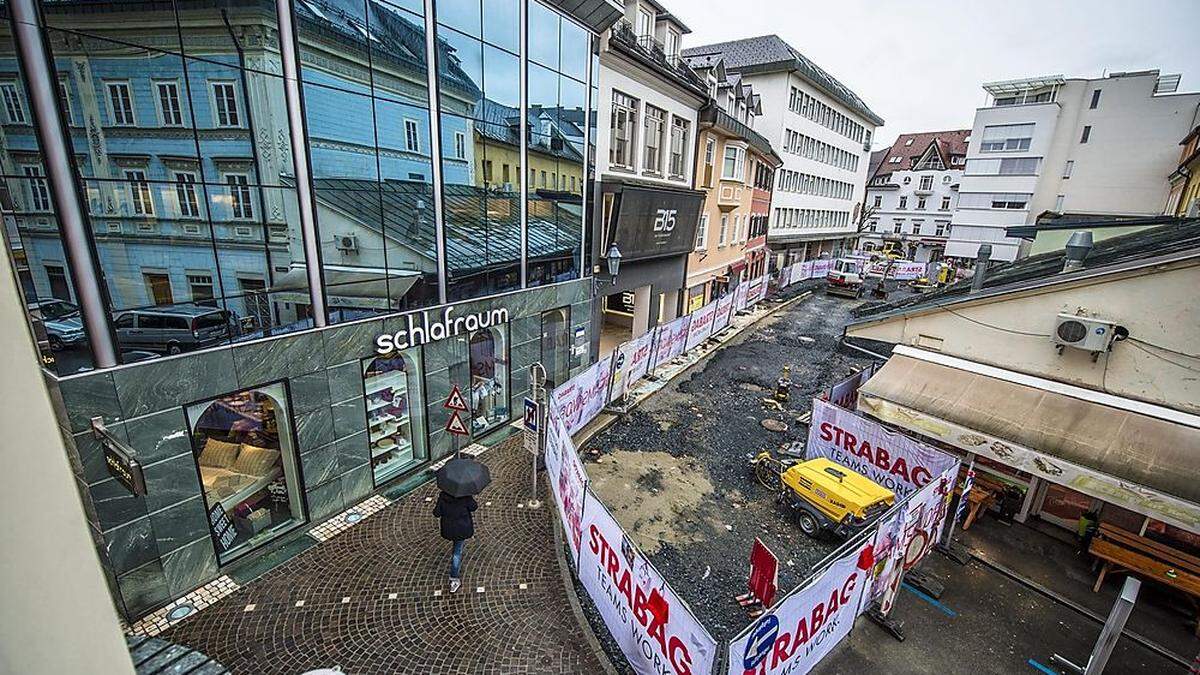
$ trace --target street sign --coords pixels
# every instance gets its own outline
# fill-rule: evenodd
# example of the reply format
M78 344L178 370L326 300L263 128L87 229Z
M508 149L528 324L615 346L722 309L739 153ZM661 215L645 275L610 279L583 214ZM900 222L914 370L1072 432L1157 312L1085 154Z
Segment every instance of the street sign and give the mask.
M447 409L464 412L467 412L469 409L459 387L454 385L443 407Z
M470 432L460 417L457 410L455 410L448 421L445 430L454 435L468 436Z
M524 444L526 449L532 454L536 456L540 451L539 432L540 407L537 402L529 398L524 398Z

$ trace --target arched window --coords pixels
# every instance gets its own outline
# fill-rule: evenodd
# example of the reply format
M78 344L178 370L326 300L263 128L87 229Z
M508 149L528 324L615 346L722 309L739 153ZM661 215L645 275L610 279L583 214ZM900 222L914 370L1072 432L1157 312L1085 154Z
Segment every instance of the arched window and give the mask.
M424 462L427 457L423 426L424 410L420 389L419 360L418 347L401 352L363 360L363 369L365 404L372 467L376 486Z
M203 488L212 537L221 563L225 563L257 546L282 534L303 522L304 516L296 455L292 437L286 390L281 383L236 392L187 407L187 414L192 435L193 450Z
M493 326L472 332L469 339L469 360L471 384L472 431L476 433L484 432L508 420L509 414L508 387L508 347L505 326Z

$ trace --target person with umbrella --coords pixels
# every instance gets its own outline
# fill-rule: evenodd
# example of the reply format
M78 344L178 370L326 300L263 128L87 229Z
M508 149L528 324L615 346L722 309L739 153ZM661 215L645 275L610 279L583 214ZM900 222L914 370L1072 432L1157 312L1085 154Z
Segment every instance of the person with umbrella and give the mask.
M449 572L451 593L456 593L461 586L461 567L466 540L474 536L473 514L478 505L474 497L490 483L491 477L487 467L474 459L456 458L446 463L437 473L437 483L440 493L432 514L440 519L441 536L452 543L452 552Z

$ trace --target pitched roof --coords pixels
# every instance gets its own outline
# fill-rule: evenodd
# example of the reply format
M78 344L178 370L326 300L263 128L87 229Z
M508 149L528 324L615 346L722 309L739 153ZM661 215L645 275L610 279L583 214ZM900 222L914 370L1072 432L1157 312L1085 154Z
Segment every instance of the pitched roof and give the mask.
M868 178L873 177L879 167L887 157L890 151L890 148L884 148L884 149L873 151L870 158L868 174Z
M851 110L878 126L884 124L883 120L868 107L866 103L851 90L783 40L777 35L767 35L684 49L683 54L688 57L713 54L720 54L724 59L727 70L747 73L758 72L772 72L780 70L795 71L811 83Z
M1164 257L1200 256L1200 219L1167 218L1163 219L1170 224L1100 241L1095 244L1082 269L1067 273L1062 272L1066 251L1061 249L998 265L988 270L981 292L970 296L971 279L965 279L937 291L908 297L889 303L867 303L852 310L852 315L859 318L849 324L858 324L935 308L973 298L1008 294L1032 287L1070 281L1108 271L1116 271Z
M947 169L952 167L950 157L956 155L966 157L968 140L971 133L970 129L924 132L900 135L886 153L882 162L870 173L870 178L889 175L896 170L910 170L925 153L931 144L935 142ZM896 157L901 158L898 163L891 161Z

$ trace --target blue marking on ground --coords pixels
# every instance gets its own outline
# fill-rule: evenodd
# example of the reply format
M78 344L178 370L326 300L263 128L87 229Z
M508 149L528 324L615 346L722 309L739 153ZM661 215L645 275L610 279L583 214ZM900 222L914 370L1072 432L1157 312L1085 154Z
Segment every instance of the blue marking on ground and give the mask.
M902 587L909 592L924 600L951 618L958 616L956 612L937 600L924 593L912 586L906 583L902 583Z
M1036 669L1048 675L1060 675L1059 672L1039 663L1036 660L1032 659L1028 659L1027 664Z

